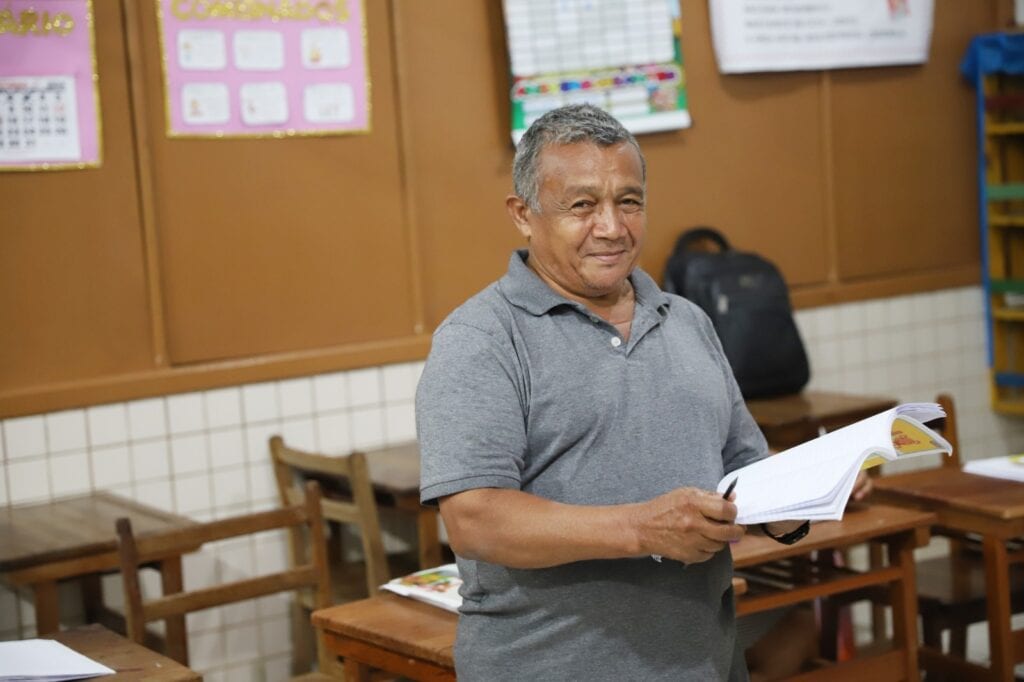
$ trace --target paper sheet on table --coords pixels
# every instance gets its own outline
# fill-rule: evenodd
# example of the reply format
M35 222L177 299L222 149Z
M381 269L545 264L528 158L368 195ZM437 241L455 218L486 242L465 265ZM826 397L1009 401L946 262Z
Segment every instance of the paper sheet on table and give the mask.
M54 640L40 639L31 639L18 641L0 642L0 682L26 682L75 680L105 675L117 674L114 670L87 657Z
M963 470L968 473L984 476L1024 482L1024 455L1011 455L970 461L963 465Z

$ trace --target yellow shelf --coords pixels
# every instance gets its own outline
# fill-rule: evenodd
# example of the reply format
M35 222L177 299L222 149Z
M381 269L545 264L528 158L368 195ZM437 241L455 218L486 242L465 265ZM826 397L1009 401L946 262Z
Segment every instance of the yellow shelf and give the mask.
M988 223L991 227L1014 228L1019 228L1024 227L1024 214L1010 214L995 212L989 212Z
M1019 321L1024 322L1024 308L1017 309L1015 308L998 308L993 310L993 316L995 319L1009 321Z
M1017 402L1005 401L995 401L993 404L994 411L1002 414L1018 416L1024 416L1024 401Z
M1009 123L991 123L986 125L986 133L990 135L1013 135L1024 134L1024 122L1013 122Z

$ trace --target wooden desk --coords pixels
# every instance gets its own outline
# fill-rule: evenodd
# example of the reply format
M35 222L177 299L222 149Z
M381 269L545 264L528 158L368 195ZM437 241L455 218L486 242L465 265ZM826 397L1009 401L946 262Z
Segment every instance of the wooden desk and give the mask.
M795 395L746 401L746 405L772 448L776 450L784 450L817 437L821 427L832 431L888 409L898 404L890 398L864 396L818 391L806 391Z
M97 619L102 600L100 574L118 569L119 564L115 523L117 518L127 516L141 533L149 533L192 524L189 519L165 512L107 493L101 492L89 495L62 499L47 503L9 507L0 511L0 581L14 588L27 588L33 593L37 632L43 636L59 630L58 582L70 578L84 578L83 590L89 620ZM171 556L159 563L164 593L182 591L181 556ZM184 619L180 617L167 620L167 654L177 658L176 654L187 650Z
M389 593L383 593L373 597L316 611L312 615L313 625L324 634L325 645L331 653L344 659L345 682L368 682L370 669L380 669L415 680L446 681L455 680L453 650L458 619L457 614L408 598Z
M115 675L102 677L102 681L130 682L141 680L152 682L193 682L202 680L202 676L177 662L133 642L99 625L94 624L54 634L51 638L88 657L117 671Z
M379 449L363 451L366 457L370 479L381 503L395 508L404 513L415 515L417 527L419 564L421 568L431 568L443 563L439 532L439 514L436 508L420 505L420 454L417 442L410 443Z
M1014 663L1024 659L1024 631L1013 632L1011 621L1009 566L1011 561L1024 561L1019 551L1012 556L1005 545L1008 540L1024 536L1024 483L972 475L955 468L942 467L878 478L875 482L875 498L907 504L937 513L937 525L959 533L976 533L982 536L987 594L987 608L991 664L989 669L964 661L951 662L950 658L928 648L922 648L922 659L949 666L957 665L957 679L984 679L1013 680Z
M734 559L739 570L770 562L775 566L816 549L835 549L872 540L889 542L892 565L860 574L845 569L816 565L812 584L789 590L767 589L755 570L733 580L739 594L738 613L746 614L870 586L889 584L893 586L896 635L893 650L879 655L859 659L809 675L807 680L894 680L917 679L916 596L914 586L913 549L927 542L929 526L936 520L933 514L895 507L861 505L848 512L844 521L816 524L808 538L795 546L785 546L763 537L748 537L733 547ZM382 594L370 598L313 612L312 624L324 634L326 647L344 660L347 682L368 681L370 668L380 669L415 680L455 680L453 653L457 622L456 614L394 594Z
M737 612L740 616L878 585L891 585L894 637L892 649L882 653L861 657L806 674L800 680L875 680L919 680L914 548L927 544L930 526L936 519L934 514L899 507L853 504L848 509L842 521L816 523L807 538L792 546L782 545L769 538L749 535L732 547L734 563L738 574L746 579L749 590L737 600ZM869 541L881 541L889 546L890 565L874 567L862 573L832 564L833 551ZM811 561L806 555L817 549L819 560Z

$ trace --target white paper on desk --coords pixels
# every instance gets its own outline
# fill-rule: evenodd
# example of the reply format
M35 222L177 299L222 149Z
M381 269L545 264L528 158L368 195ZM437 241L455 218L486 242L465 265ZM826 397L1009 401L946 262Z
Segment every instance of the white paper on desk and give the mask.
M735 500L738 509L737 524L752 524L786 520L841 520L858 473L863 468L899 458L939 453L952 454L952 447L946 440L922 423L946 416L940 406L933 403L907 403L852 424L727 474L717 486L720 494L736 479Z
M63 680L74 680L98 676L115 674L115 671L73 650L57 641L44 639L30 639L18 641L0 642L0 682L44 681L57 682Z
M1004 456L970 461L963 465L963 471L972 474L1017 481L1024 482L1024 463L1020 454L1011 456Z

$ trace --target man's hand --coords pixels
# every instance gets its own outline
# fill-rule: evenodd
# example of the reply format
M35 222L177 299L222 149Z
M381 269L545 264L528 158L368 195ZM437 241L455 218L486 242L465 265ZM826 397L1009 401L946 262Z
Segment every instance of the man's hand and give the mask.
M636 507L635 522L640 546L644 554L658 555L687 563L697 563L705 561L724 548L727 543L739 540L745 532L745 528L734 523L738 511L732 501L723 499L718 493L692 488L678 488Z

